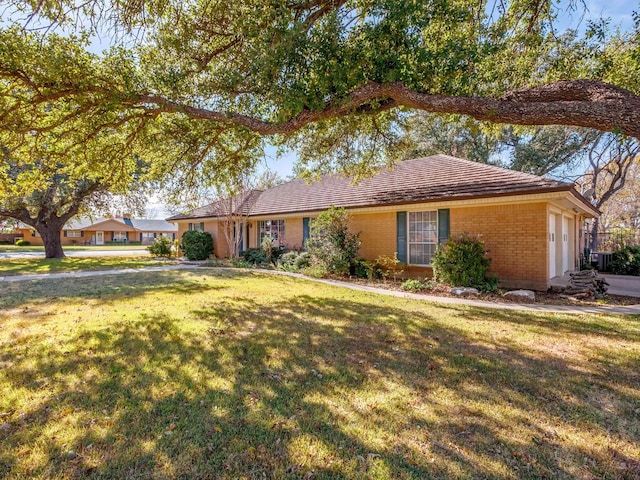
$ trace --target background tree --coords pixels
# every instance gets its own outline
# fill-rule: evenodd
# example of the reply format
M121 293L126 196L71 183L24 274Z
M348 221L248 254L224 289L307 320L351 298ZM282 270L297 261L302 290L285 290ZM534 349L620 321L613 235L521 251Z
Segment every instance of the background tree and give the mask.
M635 189L623 190L627 182L635 186L638 181L638 166L640 147L638 140L613 133L601 132L597 130L559 126L531 127L496 126L479 122L469 118L419 114L406 123L407 157L442 153L455 155L458 151L466 158L485 163L491 163L532 174L551 176L561 180L578 182L581 190L594 205L604 214L590 223L590 249L598 251L598 233L602 227L612 227L614 219L626 218L627 224L631 226L636 210Z
M288 145L303 152L303 160L360 175L391 159L401 138L397 133L408 110L462 114L484 121L524 125L575 125L640 137L640 19L629 31L610 29L606 22L591 23L584 34L557 31L554 26L563 6L550 0L491 2L445 1L390 2L385 0L292 2L288 0L235 2L116 2L107 7L101 2L88 1L79 6L67 0L45 0L37 3L15 0L11 4L39 26L48 18L65 28L72 27L80 11L90 27L116 28L125 40L101 56L86 53L86 37L25 32L25 24L3 27L0 32L0 129L43 132L51 124L42 106L53 100L67 99L70 108L62 123L81 116L101 119L105 111L115 113L121 126L146 121L189 135L195 121L195 134L203 140L202 158L211 159L206 153L227 146L230 139L237 144L257 142L256 137L269 136L270 142ZM92 120L100 128L110 128L98 120ZM225 166L239 160L230 156ZM126 34L135 32L137 43Z
M79 123L72 125L64 123L45 132L0 131L0 143L2 150L0 161L0 218L13 218L35 229L41 235L45 248L45 258L60 258L64 256L60 236L64 224L76 215L108 210L111 203L119 199L120 206L124 203L129 211L142 203L138 200L142 194L142 176L146 167L141 158L134 153L133 146L137 133L121 131L101 132L85 143L76 142L75 135L85 135L93 126L89 123ZM50 117L65 116L64 105L51 103L46 106Z
M224 236L228 247L230 258L235 259L239 257L241 246L248 247L248 239L246 235L246 227L248 223L248 218L260 191L253 188L252 182L246 176L240 176L231 182L219 183L215 186L216 198L212 204L214 213L220 220L222 224Z
M625 139L615 135L600 133L592 144L586 156L588 169L579 180L582 190L595 206L602 211L607 212L612 199L624 188L629 177L629 173L637 173L637 168L640 151L640 143L635 139ZM600 230L600 218L596 218L591 221L590 227L589 244L591 251L599 251L598 235ZM609 218L606 214L602 220L608 223ZM622 198L618 198L615 203L621 202Z

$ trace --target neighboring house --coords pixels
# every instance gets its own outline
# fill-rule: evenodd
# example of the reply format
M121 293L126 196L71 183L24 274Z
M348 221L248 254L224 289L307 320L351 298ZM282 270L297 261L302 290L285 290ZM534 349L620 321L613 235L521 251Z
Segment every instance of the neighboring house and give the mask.
M156 237L163 235L175 239L178 230L177 226L162 219L158 220L126 218L101 218L75 217L66 223L61 234L62 244L66 246L73 245L133 244L150 245ZM36 230L22 223L17 229L23 234L23 238L33 245L43 245L42 240Z
M265 235L272 236L281 246L291 249L301 249L309 233L309 222L318 214L331 206L344 207L352 214L352 232L361 232L360 255L370 261L381 255L397 256L405 265L404 270L410 275L431 275L431 260L437 245L455 234L466 233L480 235L492 260L491 268L504 286L545 290L551 278L577 268L579 255L583 248L583 219L597 216L599 212L575 190L573 185L519 172L443 155L437 155L402 162L393 169L384 169L378 174L357 184L340 175L326 176L310 185L303 180L295 180L256 194L244 224L235 228L248 240L243 247L257 247ZM178 224L180 237L187 230L206 230L214 236L215 256L222 257L229 254L222 234L222 222L216 203L167 219Z

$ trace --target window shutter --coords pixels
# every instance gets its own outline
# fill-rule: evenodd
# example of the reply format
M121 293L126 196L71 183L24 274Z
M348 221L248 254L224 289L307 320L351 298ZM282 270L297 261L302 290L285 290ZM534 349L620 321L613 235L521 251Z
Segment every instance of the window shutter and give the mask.
M450 209L438 209L438 244L446 242L449 238L450 234Z
M407 212L397 212L397 257L399 261L406 264L407 262Z
M67 230L64 230L63 233L64 233L64 237L67 237Z
M200 231L203 232L205 231L204 224L204 222L201 222L200 225Z
M83 237L84 237L84 231L81 230L80 232L80 236Z
M306 242L309 237L310 232L309 223L309 217L304 217L303 220L303 242L302 247L304 248Z

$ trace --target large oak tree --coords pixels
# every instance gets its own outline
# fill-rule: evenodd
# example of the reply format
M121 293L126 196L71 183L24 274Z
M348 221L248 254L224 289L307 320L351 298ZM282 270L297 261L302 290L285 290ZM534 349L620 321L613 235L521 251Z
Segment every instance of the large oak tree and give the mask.
M269 136L272 143L282 143L299 150L303 161L318 161L344 170L356 160L363 160L364 169L391 154L400 141L397 126L411 110L464 114L485 121L526 125L560 124L583 126L640 138L640 36L638 23L629 31L612 31L603 23L590 24L583 35L556 30L559 5L551 0L470 1L334 0L255 0L236 2L208 0L148 2L125 0L106 12L103 2L44 1L32 2L14 1L12 9L33 10L32 24L49 20L64 29L81 19L91 28L109 27L125 40L101 56L87 53L83 38L32 33L16 26L2 28L0 45L0 127L32 132L51 128L51 119L42 113L44 105L64 98L72 108L59 122L116 111L122 124L144 117L156 123L173 116L186 127L207 124L204 150L212 151L228 140L229 131L235 140Z
M134 146L143 129L136 129L129 132L103 129L95 134L95 126L85 122L64 122L43 132L25 132L0 130L0 219L11 218L30 226L42 237L46 258L60 258L65 256L61 243L61 233L65 224L75 216L94 212L107 211L119 194L123 205L134 206L144 197L142 186L146 169L145 162L135 152ZM64 102L49 102L46 109L46 115L52 119L67 116L67 110Z

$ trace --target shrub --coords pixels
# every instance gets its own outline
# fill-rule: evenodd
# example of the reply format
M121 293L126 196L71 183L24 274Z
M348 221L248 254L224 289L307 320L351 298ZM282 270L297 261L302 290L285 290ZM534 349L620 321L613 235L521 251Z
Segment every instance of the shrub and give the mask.
M246 260L239 258L232 258L231 260L230 258L231 265L236 268L251 268L255 266L256 265Z
M164 236L159 237L155 238L153 244L147 247L147 250L153 255L159 257L163 257L170 258L172 255L172 250L173 244L172 240L168 237Z
M20 239L21 240L17 240L15 243L16 246L30 246L31 244L30 242L26 240Z
M311 277L317 278L321 278L326 277L329 273L324 265L316 264L302 269L301 273Z
M375 268L373 264L361 258L357 258L359 259L354 260L352 268L353 274L355 276L358 278L369 278L369 279L373 278L371 275Z
M214 249L213 240L211 236L208 232L194 231L188 231L183 234L181 248L186 258L190 260L205 260L212 254Z
M259 265L266 264L267 260L265 255L262 249L258 248L249 248L244 251L241 254L242 259L252 265Z
M400 264L398 257L396 252L393 257L391 257L384 255L379 256L375 259L374 264L376 270L377 278L381 278L386 279L390 277L388 276L393 276L395 282L398 276L402 275L403 270L398 268Z
M297 257L294 262L294 265L297 270L301 270L310 266L311 266L312 258L309 252L301 252Z
M310 225L309 237L306 242L306 246L313 259L314 264L322 265L328 274L345 275L353 272L354 264L360 244L359 234L352 234L349 230L350 214L343 208L332 207L321 213Z
M295 251L285 252L279 259L278 262L278 269L286 271L297 271L298 269L295 264L295 262L299 256L299 253Z
M628 246L612 253L610 264L611 273L622 275L631 275L640 276L640 246Z
M307 252L290 251L281 254L278 259L277 264L277 268L284 271L297 272L311 266L311 255Z
M410 279L405 281L401 284L401 289L408 291L420 291L426 288L425 287L425 286L420 280Z
M488 273L491 259L487 257L483 242L478 238L467 234L463 234L452 238L443 246L439 245L433 258L432 263L435 279L452 286L460 286L477 288L482 291L493 291L497 289L497 279Z
M0 240L0 245L11 245L12 243L11 241L7 240Z
M272 237L265 235L262 240L261 244L261 248L267 263L272 263L274 260L274 252L277 248L274 241Z

